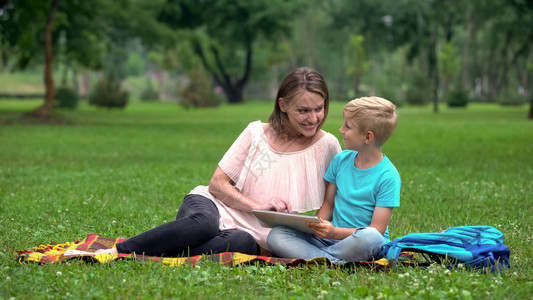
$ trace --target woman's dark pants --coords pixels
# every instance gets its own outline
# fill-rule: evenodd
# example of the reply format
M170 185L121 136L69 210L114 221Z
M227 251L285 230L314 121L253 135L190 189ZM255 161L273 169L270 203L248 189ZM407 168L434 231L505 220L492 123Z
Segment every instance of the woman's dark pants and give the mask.
M217 208L211 200L201 195L189 194L185 198L178 212L176 220L162 225L142 233L116 245L119 253L134 253L138 255L161 256L171 257L192 256L203 254L212 254L224 252L239 252L252 255L256 255L260 253L259 247L251 235L241 230L219 230L219 213Z

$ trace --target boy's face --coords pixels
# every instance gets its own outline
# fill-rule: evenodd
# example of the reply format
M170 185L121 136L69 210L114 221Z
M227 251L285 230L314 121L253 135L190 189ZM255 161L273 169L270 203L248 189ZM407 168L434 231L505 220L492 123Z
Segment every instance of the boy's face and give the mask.
M343 140L345 149L352 150L360 151L361 147L365 144L366 134L362 132L359 127L355 122L351 120L349 121L345 120L343 126L338 130L343 136Z

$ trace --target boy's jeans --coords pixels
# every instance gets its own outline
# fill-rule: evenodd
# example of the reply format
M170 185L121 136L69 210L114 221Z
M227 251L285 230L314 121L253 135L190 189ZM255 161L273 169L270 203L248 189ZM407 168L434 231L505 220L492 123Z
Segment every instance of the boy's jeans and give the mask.
M323 239L319 238L312 234L308 234L288 227L281 226L273 228L268 236L267 241L269 248L275 255L285 258L296 258L311 259L317 257L326 257L334 263L346 262L363 261L371 259L379 253L386 241L382 234L374 228L368 227L358 228L356 232L343 240Z

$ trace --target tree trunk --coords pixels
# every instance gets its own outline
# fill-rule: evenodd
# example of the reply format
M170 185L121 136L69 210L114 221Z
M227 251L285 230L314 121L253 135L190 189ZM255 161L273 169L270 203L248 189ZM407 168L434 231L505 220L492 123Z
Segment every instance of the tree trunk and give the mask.
M240 79L232 79L225 69L217 49L215 47L211 47L210 49L215 59L216 67L216 71L209 65L206 59L202 47L197 41L194 45L194 50L201 60L203 65L208 72L211 73L217 84L221 86L229 103L243 103L243 89L247 82L251 71L252 53L252 48L251 43L247 44L247 52L244 73Z
M449 84L449 80L444 78L443 77L442 84L442 97L443 101L447 101L448 97Z
M339 68L336 75L336 81L335 79L336 84L335 85L331 85L335 87L335 94L340 98L344 98L344 95L346 95L343 84L342 84L344 79L344 75L346 72L344 65L344 64L340 63Z
M438 26L437 21L433 20L433 31L430 44L431 43L429 51L429 67L431 76L433 76L434 83L433 92L433 110L435 114L439 112L438 104L439 105L438 91L439 89L439 69L437 57L438 47Z
M362 74L356 74L354 78L354 94L355 98L359 97L359 89L362 76Z
M529 112L528 119L533 120L533 93L531 93L530 96L530 108Z
M72 87L75 92L79 95L80 93L79 89L78 76L77 72L75 67L72 67Z
M82 74L81 84L81 88L80 95L83 95L83 97L88 99L88 98L90 94L90 86L91 88L90 80L90 76L87 71Z
M158 88L159 100L165 100L165 74L164 70L159 69L155 69L153 72L153 74L156 79L158 83Z
M53 24L54 16L58 6L59 0L52 0L50 7L48 11L45 33L46 38L45 53L44 81L45 83L45 97L43 105L34 110L32 113L34 115L41 118L46 118L51 116L55 94L54 83L52 73L53 60L52 43L52 38Z
M461 79L462 85L461 83L462 88L466 90L470 90L472 83L469 76L471 71L470 66L468 62L470 50L470 45L473 38L473 21L471 20L472 16L472 9L473 8L469 7L466 12L465 18L466 24L466 39L463 44L462 58L461 61L462 66L461 71Z
M500 76L497 80L498 80L498 84L496 85L497 89L496 91L496 95L500 93L501 93L502 89L506 88L507 87L509 82L508 77L509 64L508 55L508 51L509 47L505 46L504 48L503 46L500 54L501 64L501 72ZM512 34L509 30L506 35L505 45L509 45L511 44L512 36L513 38Z
M241 88L236 88L230 87L230 89L227 89L223 87L223 89L226 95L229 102L230 103L242 103L243 101L243 89Z

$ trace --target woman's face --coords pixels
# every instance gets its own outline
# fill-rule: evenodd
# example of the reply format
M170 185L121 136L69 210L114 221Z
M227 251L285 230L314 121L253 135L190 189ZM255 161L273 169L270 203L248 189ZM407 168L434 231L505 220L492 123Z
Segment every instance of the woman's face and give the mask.
M324 118L324 100L321 95L307 91L304 91L298 95L288 104L281 98L279 100L280 109L287 114L290 126L295 131L306 137L313 137L317 132L321 123Z

